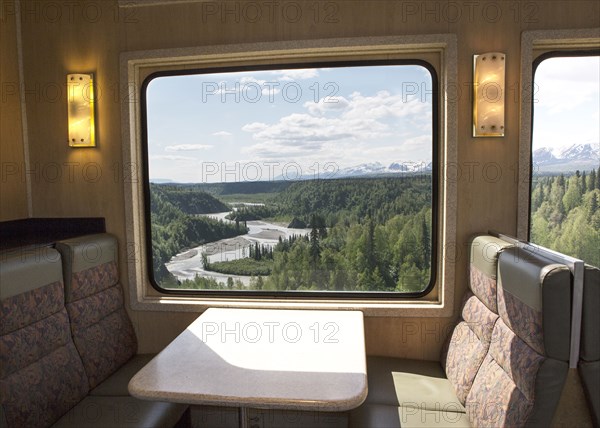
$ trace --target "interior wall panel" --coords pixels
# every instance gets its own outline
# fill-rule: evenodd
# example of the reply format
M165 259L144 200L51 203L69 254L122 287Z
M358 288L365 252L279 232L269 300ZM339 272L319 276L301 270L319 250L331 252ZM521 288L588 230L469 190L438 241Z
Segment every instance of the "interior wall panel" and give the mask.
M125 272L126 253L123 184L122 165L120 133L119 78L119 53L126 51L251 42L369 36L445 33L456 33L458 37L459 80L458 109L459 115L458 176L450 174L445 179L458 181L457 245L460 250L455 260L457 270L456 299L458 305L467 283L466 243L471 235L492 228L511 234L516 233L517 191L515 175L518 160L519 76L520 34L526 30L557 28L597 28L600 5L597 1L395 1L282 1L274 14L264 10L260 18L243 12L243 1L185 3L176 5L119 9L116 0L91 1L53 1L57 11L45 10L42 1L22 0L28 14L22 16L25 72L25 85L33 91L26 96L31 157L39 172L33 185L33 213L37 216L105 216L109 231L117 235L121 244L121 279L125 287L129 286ZM471 105L472 55L494 50L504 51L507 55L506 138L471 138ZM424 340L418 335L448 326L452 319L418 319L366 318L368 354L407 356L413 358L435 359L444 341L426 334ZM56 87L63 87L67 72L95 72L101 97L98 102L98 147L91 149L70 149L66 141L66 106L63 92L57 97L51 90ZM193 317L185 313L157 314L153 312L137 312L133 315L142 351L156 351L169 342ZM9 189L19 194L20 185L13 184ZM420 333L407 335L415 325ZM292 15L292 7L301 12Z
M5 221L28 217L27 197L26 168L24 154L21 111L20 88L21 82L19 78L16 9L15 2L11 0L0 3L0 130L0 221Z

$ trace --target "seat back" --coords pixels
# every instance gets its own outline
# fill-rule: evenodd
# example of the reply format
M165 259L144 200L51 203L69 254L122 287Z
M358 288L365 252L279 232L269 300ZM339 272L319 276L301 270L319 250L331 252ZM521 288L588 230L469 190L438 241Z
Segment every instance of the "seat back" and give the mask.
M505 249L499 256L497 302L499 318L494 327L490 348L476 376L467 398L466 406L470 422L473 426L517 427L522 426L549 426L558 402L568 370L570 341L571 293L571 274L566 266L514 247Z
M62 255L65 278L66 307L70 318L73 338L83 362L89 381L89 385L92 389L113 373L137 352L137 342L133 327L124 307L122 291L119 281L117 266L117 240L110 234L98 234L85 236L65 241L58 242L56 246Z
M488 351L492 335L492 331L498 317L497 310L497 279L496 272L498 257L501 251L511 245L507 242L491 236L484 235L474 237L469 244L470 253L469 274L469 289L465 296L461 309L459 322L454 329L442 351L441 362L448 378L454 387L458 399L464 405L476 375Z
M88 381L81 360L72 340L68 316L65 307L61 257L55 249L41 248L30 252L5 256L0 261L0 390L2 426L15 427L45 427L50 425L87 395L89 390Z
M585 266L584 274L581 340L580 350L579 371L582 383L588 402L592 418L594 422L595 426L600 426L600 269L590 266Z

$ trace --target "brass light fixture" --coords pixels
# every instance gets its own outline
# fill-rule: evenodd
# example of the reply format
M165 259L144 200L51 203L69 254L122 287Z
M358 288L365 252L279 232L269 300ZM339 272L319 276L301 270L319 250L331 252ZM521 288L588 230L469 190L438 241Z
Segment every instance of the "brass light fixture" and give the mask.
M92 74L67 74L68 134L69 147L96 147L95 128L95 101L94 80Z
M505 64L506 54L498 52L492 52L478 55L474 55L474 89L473 116L473 137L503 137L505 130L504 115L505 103Z

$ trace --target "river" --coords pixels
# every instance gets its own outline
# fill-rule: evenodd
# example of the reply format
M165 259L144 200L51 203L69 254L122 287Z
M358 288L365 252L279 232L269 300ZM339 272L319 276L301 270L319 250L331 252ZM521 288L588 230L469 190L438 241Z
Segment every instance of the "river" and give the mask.
M185 251L176 255L166 264L166 268L179 280L192 279L197 275L209 278L225 283L230 276L234 280L239 280L247 286L250 282L250 276L230 275L204 270L202 260L202 253L206 253L210 262L228 261L248 257L250 246L257 244L272 247L279 243L279 238L286 239L293 235L306 235L310 233L310 229L292 229L280 224L266 222L258 220L246 222L249 230L247 234L221 240L196 247ZM230 212L207 214L202 215L227 222L234 222L225 218Z

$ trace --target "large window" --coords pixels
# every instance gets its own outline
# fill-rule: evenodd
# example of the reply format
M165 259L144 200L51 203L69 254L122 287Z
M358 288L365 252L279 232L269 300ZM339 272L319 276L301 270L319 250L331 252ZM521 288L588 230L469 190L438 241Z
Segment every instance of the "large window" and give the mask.
M354 63L330 63L269 68L261 67L156 73L145 79L142 95L142 114L145 168L146 216L150 278L162 291L202 290L206 293L279 294L322 296L415 296L425 294L433 284L436 263L437 123L436 74L424 63L365 61Z
M600 57L597 52L573 53L558 52L541 56L534 65L534 87L532 149L532 171L530 213L530 241L582 259L589 264L600 266L600 213L598 207L600 200L600 90Z

